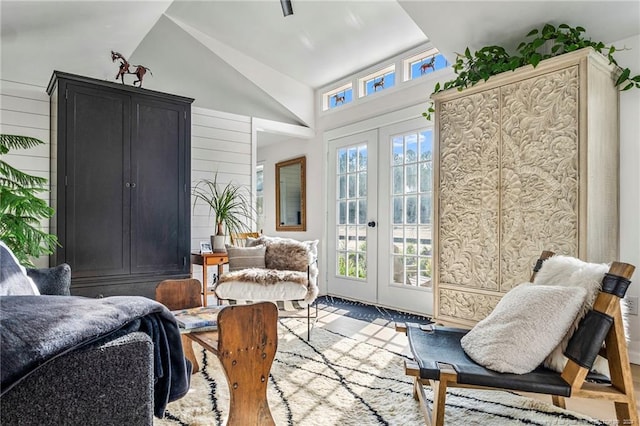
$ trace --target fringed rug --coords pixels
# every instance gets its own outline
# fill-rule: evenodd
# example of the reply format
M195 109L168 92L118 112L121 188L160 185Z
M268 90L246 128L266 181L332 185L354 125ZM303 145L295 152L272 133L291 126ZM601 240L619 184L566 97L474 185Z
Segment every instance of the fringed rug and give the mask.
M312 331L310 343L306 341L306 320L288 318L280 320L278 351L272 368L268 389L268 398L272 414L277 425L424 425L418 402L412 397L412 379L404 374L404 362L405 356L316 326ZM446 425L515 425L519 424L542 425L605 425L580 414L559 409L547 403L506 392L462 390L451 390L446 409ZM185 397L168 405L165 419L155 419L154 425L224 425L228 411L229 393L224 375L216 357L194 345L197 354L201 359L201 372L192 376L191 389Z

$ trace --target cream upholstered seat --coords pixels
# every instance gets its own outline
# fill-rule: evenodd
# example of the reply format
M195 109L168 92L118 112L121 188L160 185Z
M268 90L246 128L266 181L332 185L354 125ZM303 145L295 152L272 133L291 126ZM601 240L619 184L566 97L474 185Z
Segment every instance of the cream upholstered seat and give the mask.
M311 317L310 308L318 294L317 240L303 242L288 238L268 237L263 235L257 238L246 237L244 247L227 247L230 271L220 276L213 290L221 303L233 304L266 301L274 302L282 313L306 309L310 332Z

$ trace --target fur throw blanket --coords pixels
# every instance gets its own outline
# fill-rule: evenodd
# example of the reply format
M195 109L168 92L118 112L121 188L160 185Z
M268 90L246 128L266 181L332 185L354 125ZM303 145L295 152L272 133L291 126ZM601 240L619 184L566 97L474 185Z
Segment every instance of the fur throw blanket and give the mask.
M250 268L228 273L222 275L219 280L220 283L232 281L243 281L266 285L273 285L285 281L293 282L302 285L306 287L308 284L307 272L271 269L253 268Z

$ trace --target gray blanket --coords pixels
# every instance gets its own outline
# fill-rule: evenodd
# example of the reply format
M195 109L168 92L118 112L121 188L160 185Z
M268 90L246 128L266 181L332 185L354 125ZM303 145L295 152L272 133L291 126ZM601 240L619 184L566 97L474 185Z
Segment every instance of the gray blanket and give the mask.
M154 414L161 418L168 402L181 398L188 391L191 366L184 358L179 330L172 315L164 305L143 297L119 296L96 299L72 296L4 296L0 297L0 373L1 377L0 396L27 376L56 357L121 331L142 331L149 334L154 344L154 367L155 373Z

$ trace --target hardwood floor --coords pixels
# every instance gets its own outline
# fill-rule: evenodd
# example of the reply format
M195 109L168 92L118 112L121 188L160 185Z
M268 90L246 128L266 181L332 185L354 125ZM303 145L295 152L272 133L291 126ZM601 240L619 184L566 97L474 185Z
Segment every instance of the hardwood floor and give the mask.
M316 326L324 328L382 347L401 353L410 354L408 347L406 336L395 331L387 322L382 320L370 323L319 310L319 317ZM566 399L567 409L588 415L615 425L615 411L613 403L597 400L577 399ZM640 407L640 365L631 364L637 406ZM551 403L551 397L542 395L526 394L528 396L534 397Z

